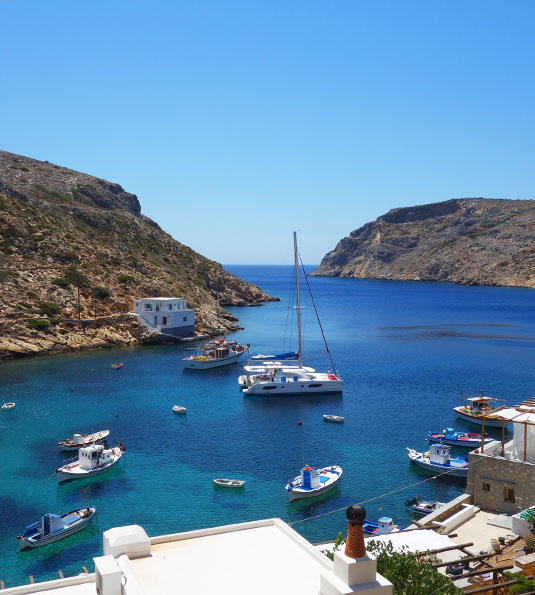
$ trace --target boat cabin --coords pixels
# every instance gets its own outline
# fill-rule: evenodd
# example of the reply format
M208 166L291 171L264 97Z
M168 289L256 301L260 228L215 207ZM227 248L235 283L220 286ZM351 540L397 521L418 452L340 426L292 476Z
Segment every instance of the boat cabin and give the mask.
M321 486L321 482L320 477L315 470L308 466L301 469L301 487L307 489L316 489Z
M41 531L42 536L43 536L60 531L64 529L64 524L61 516L53 513L49 513L42 516Z
M491 403L497 401L497 398L482 396L477 397L473 397L468 399L469 403L470 412L474 414L480 414L485 415L493 410Z
M392 532L396 527L393 522L392 518L385 516L378 519L378 529L376 534L383 534Z
M430 445L429 452L429 457L430 463L441 465L449 465L451 446L444 444L439 444L435 443Z
M89 471L108 463L112 460L112 450L105 450L104 445L91 445L79 450L79 467L83 470Z

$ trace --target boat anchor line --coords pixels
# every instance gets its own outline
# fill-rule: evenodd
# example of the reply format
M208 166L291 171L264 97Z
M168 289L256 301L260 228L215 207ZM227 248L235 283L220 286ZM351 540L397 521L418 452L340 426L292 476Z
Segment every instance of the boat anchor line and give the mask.
M435 480L440 477L450 474L453 470L450 470L402 487L356 503L358 505L362 505L374 501L379 500L387 496L395 494L428 482ZM287 524L291 526L295 524L315 519L347 510L347 506L345 506L340 508L330 511L302 519L298 519L293 521L288 521ZM481 458L468 464L470 467L485 459Z

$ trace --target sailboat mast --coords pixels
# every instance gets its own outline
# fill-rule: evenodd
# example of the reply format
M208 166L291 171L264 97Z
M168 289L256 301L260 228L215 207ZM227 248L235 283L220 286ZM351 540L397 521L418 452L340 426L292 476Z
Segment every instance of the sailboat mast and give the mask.
M296 284L297 306L298 335L299 349L298 348L299 356L299 367L302 367L302 345L301 322L301 310L300 297L299 274L298 259L297 240L296 231L293 232L294 238L294 250L295 272Z

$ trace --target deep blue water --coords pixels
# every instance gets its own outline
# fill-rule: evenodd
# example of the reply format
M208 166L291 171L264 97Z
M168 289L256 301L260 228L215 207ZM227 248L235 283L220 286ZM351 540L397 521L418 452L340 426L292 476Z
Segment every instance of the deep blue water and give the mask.
M84 565L92 569L92 557L101 554L102 531L114 526L138 522L152 535L275 516L291 522L373 498L428 477L409 465L405 446L426 449L426 431L454 425L460 429L474 429L468 424L456 420L452 412L459 391L495 393L511 404L532 396L535 325L535 292L521 289L464 287L441 284L310 278L311 283L335 363L345 383L343 396L244 397L236 385L239 365L205 372L182 371L182 346L142 347L27 359L0 365L1 402L16 401L14 411L0 411L0 576L11 586L24 583L29 573L39 580L54 578L57 568L72 576ZM244 329L234 336L252 344L252 351L267 353L295 347L294 308L288 308L293 278L291 266L227 266L229 270L282 299L259 308L232 308ZM110 427L114 443L123 440L128 449L121 466L100 477L59 486L51 476L64 457L54 449L57 441L77 430L92 431ZM98 515L90 527L54 545L19 553L15 536L44 512L63 512L84 505L96 505ZM317 466L340 463L345 472L340 487L319 500L289 504L283 485L305 463ZM403 501L416 495L444 500L463 492L463 481L433 481L365 504L370 520L387 513L402 527L411 521ZM304 295L304 363L320 370L331 369L309 301ZM311 542L329 539L345 526L343 511L294 525ZM214 488L211 479L218 476L243 478L248 482L242 492ZM324 423L322 413L345 415L344 425ZM173 415L172 404L186 405L186 416ZM125 364L118 372L108 368L114 360Z

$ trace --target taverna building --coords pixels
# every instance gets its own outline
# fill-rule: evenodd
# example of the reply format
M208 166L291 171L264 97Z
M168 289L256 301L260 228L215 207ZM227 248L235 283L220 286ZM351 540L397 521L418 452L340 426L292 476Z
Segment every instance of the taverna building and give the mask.
M147 326L162 333L182 337L194 335L195 316L195 310L188 308L186 299L174 297L153 297L151 298L143 298L134 301L134 313L139 316Z

